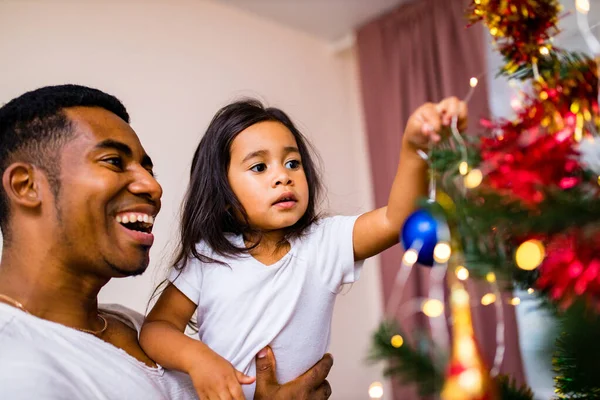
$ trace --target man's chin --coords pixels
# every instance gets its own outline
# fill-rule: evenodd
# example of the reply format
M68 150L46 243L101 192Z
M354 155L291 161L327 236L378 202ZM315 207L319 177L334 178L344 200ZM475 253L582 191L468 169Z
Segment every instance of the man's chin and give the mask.
M111 269L119 275L116 277L127 277L138 276L144 273L148 267L148 262L145 262L137 266L125 267L120 267L111 263L108 263Z

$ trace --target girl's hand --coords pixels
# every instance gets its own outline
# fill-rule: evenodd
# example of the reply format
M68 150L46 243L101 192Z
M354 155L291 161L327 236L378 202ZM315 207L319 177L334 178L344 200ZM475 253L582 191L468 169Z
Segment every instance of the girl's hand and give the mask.
M249 377L238 371L225 359L210 349L206 349L191 369L187 371L191 378L200 400L245 400L243 392L241 388L241 384L251 384L255 381L255 377Z
M430 143L437 143L442 139L439 133L443 126L450 126L453 116L458 116L458 130L466 129L467 109L466 104L455 97L449 97L436 104L432 103L426 103L420 107L413 113L409 119L404 133L403 142L403 146L407 146L412 150L427 150Z

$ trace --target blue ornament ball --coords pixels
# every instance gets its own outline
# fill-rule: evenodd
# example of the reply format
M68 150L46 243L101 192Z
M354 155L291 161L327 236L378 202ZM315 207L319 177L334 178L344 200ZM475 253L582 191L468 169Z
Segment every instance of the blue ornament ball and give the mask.
M434 216L424 209L420 209L411 214L404 223L400 238L405 250L418 246L418 241L421 241L422 245L419 253L417 263L431 267L434 265L434 256L433 258L434 249L438 241L438 222Z

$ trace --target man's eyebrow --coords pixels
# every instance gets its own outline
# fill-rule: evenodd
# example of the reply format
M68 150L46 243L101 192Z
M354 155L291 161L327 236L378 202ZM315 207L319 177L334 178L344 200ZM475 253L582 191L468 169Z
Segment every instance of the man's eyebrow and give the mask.
M106 139L96 144L95 149L113 149L117 150L122 153L128 157L131 157L133 153L131 149L127 144L111 139Z
M96 144L95 149L114 149L122 153L127 157L132 158L133 153L130 147L126 144L122 142L111 139L106 139ZM141 165L147 168L153 168L153 163L150 157L146 154L144 154L141 161Z

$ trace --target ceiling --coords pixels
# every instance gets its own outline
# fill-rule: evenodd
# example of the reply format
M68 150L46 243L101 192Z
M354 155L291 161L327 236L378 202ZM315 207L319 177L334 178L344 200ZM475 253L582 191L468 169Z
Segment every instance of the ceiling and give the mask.
M382 14L386 11L408 0L213 0L223 4L227 4L307 33L329 42L336 42L353 32L356 27Z
M222 4L226 4L311 35L328 42L334 50L338 47L344 48L352 44L352 34L356 28L402 3L419 0L211 0ZM562 32L557 38L559 46L567 41L571 47L574 43L579 45L577 50L586 50L587 46L581 38L577 25L576 13L573 0L561 0L560 3L564 6L560 25ZM597 38L600 28L600 0L590 0L591 9L588 18ZM573 41L573 36L580 36L577 40Z

